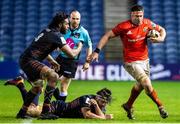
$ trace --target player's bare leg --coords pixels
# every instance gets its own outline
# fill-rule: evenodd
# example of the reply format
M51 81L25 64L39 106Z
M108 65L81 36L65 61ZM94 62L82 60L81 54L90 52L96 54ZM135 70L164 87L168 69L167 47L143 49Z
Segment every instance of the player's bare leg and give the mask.
M64 101L65 101L68 94L68 89L71 82L71 78L69 78L62 76L61 79L61 86L60 99Z
M17 118L29 118L31 117L26 114L28 109L28 108L32 102L33 100L36 96L42 89L42 80L36 80L38 81L34 82L34 84L30 91L28 93L27 91L26 97L23 104L22 108L21 108L16 117Z
M125 67L126 71L134 77L140 85L139 86L144 89L147 95L155 102L158 107L160 114L162 118L166 118L168 117L168 113L165 110L161 102L157 96L157 94L155 90L153 89L150 78L149 77L149 63L148 61L144 61L142 62L126 63L124 67ZM132 101L136 99L136 95L135 96L131 95L129 99L129 106L131 106L131 104L135 101ZM133 89L132 89L131 93L134 92L134 94L137 94L135 89L137 89L135 88ZM127 110L128 110L127 108L129 107L122 107Z
M160 114L162 118L167 118L168 117L168 113L167 112L164 108L162 103L158 97L157 93L152 86L151 81L149 78L145 78L141 83L144 88L146 93L153 101L157 106L159 110Z
M66 78L68 77L61 76L60 80L61 84L60 91L59 88L56 88L54 92L54 96L57 100L61 100L65 101L67 97L68 93L68 89L72 79L70 78Z

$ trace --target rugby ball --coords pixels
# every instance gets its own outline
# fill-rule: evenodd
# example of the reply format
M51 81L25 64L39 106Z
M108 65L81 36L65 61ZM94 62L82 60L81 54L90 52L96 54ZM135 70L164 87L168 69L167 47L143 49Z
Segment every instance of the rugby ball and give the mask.
M160 36L160 33L158 31L154 30L150 30L147 35L147 37L150 37L155 38Z

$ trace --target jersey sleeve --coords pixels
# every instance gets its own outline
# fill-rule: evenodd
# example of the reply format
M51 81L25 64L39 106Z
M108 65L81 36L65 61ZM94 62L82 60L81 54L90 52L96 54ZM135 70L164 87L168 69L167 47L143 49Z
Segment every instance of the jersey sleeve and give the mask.
M156 29L154 30L160 31L160 26L157 24L156 24L152 21L148 19L147 20L147 24L150 30Z
M56 47L62 48L65 44L66 46L66 41L63 36L64 35L62 35L58 33L51 33L50 37L49 35L50 42L52 42L58 46Z
M89 33L86 31L84 34L84 43L87 48L93 47L92 46L92 42L90 38Z
M117 25L112 29L112 31L116 36L120 35L120 34L123 30L123 24L121 23Z
M81 107L90 107L90 98L86 96L85 96L83 97L82 98L81 103Z

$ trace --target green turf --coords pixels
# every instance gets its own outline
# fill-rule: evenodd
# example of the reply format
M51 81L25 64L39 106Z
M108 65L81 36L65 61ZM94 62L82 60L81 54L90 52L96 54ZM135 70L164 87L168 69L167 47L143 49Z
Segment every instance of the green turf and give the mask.
M122 108L119 106L123 103L128 99L131 88L133 84L131 81L131 83L127 82L120 82L98 81L72 81L72 82L69 89L69 95L67 101L69 101L78 96L86 94L91 94L104 87L106 87L112 90L113 96L113 100L111 104L108 108L107 112L110 113L114 114L114 119L112 120L104 120L82 119L61 119L63 118L56 120L36 120L38 119L28 120L16 119L15 116L22 104L22 99L18 90L18 89L12 86L5 86L3 85L3 81L1 81L0 84L0 123L20 123L18 122L25 123L30 123L35 122L44 123L107 123L148 123L176 123L180 122L180 106L179 108L180 100L180 83L174 82L164 82L160 83L158 82L154 82L153 85L158 93L159 97L163 102L165 106L169 113L169 118L165 119L162 119L159 115L158 109L157 108L155 104L146 96L144 92L141 93L134 105L136 120L131 121L127 119L126 115ZM41 103L42 101L42 95L41 97ZM28 88L30 88L29 86L28 84Z

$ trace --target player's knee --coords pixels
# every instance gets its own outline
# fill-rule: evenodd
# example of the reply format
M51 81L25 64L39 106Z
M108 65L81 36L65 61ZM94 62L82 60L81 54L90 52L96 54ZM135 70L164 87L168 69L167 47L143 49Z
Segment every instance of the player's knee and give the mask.
M140 83L136 83L134 86L134 88L138 91L142 91L143 89L142 85Z
M69 85L71 81L71 78L65 77L63 76L61 79L61 84L64 85Z
M52 69L48 67L44 67L41 72L41 75L42 79L52 80L56 80L56 82L59 78L59 75Z
M42 87L32 87L31 91L35 94L37 94L42 91Z
M148 76L143 76L140 80L141 84L144 89L146 93L146 94L150 94L151 93L153 88L152 87L151 82Z
M59 78L59 76L55 71L51 71L51 73L49 73L48 80L48 81L52 82L56 82Z
M42 89L44 82L44 81L40 79L32 83L32 93L33 91L36 95L37 94L42 91Z
M48 81L48 85L52 87L56 87L56 84L59 78L59 76L54 70L52 71L48 74L47 81Z
M153 87L149 85L148 85L143 89L145 89L145 93L148 95L151 94L152 90L153 92Z
M143 84L145 84L149 78L146 74L142 74L140 75L136 78L139 83L143 86Z
M49 81L47 82L51 81L49 82L55 82L59 79L59 75L52 69L48 68L42 75Z

